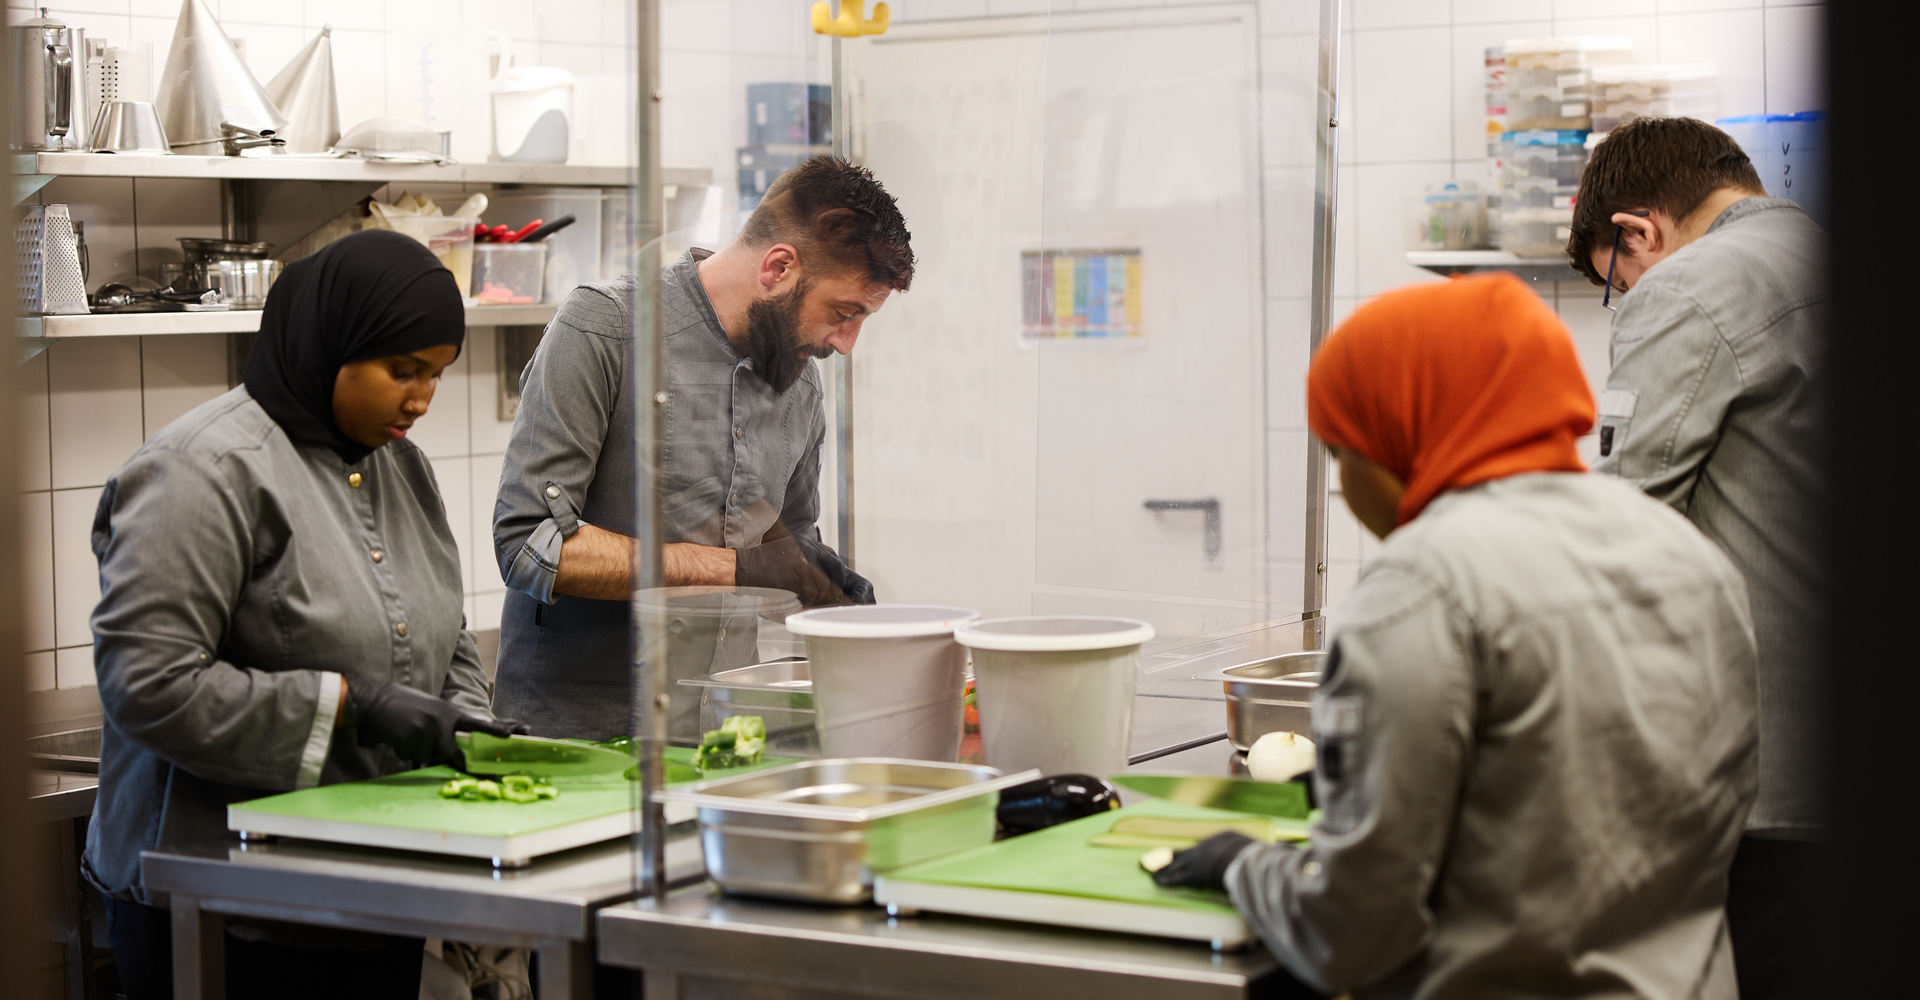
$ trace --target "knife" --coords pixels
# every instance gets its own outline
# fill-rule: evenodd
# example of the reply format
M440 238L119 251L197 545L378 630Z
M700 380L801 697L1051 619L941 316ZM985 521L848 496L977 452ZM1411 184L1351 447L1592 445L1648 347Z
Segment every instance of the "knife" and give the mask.
M521 772L550 777L619 773L634 764L627 753L579 742L530 736L501 737L482 732L458 732L455 739L465 757L465 771L474 774L504 774Z
M1307 820L1310 810L1306 785L1298 781L1281 783L1177 773L1144 773L1135 772L1111 776L1110 780L1122 786L1153 797L1177 803L1258 815Z

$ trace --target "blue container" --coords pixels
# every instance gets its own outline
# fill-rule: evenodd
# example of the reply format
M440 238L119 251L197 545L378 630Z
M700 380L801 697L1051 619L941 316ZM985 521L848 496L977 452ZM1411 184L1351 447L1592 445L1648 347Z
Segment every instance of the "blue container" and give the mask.
M1827 195L1825 177L1826 111L1811 111L1787 115L1756 115L1719 119L1715 124L1732 136L1750 158L1769 196L1796 201L1817 224L1827 225Z

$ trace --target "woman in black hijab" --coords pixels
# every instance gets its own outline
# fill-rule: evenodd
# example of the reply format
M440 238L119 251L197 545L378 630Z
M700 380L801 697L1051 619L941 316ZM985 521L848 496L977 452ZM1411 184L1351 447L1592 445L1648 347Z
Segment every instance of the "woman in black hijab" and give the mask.
M131 999L171 995L169 915L141 883L140 851L226 838L227 804L319 784L369 779L429 764L457 763L456 729L507 734L519 727L494 717L473 634L465 628L459 558L430 465L405 432L428 411L440 373L457 358L464 336L463 307L452 276L422 244L387 230L351 235L289 266L270 294L242 385L190 412L155 435L106 484L92 531L103 594L91 620L104 722L100 783L83 870L108 899L112 948ZM417 996L420 941L233 918L227 944L231 996Z

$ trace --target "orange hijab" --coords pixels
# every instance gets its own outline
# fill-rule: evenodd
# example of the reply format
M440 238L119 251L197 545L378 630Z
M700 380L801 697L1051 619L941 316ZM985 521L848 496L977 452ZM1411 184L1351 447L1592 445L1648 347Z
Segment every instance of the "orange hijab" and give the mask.
M1527 472L1584 471L1574 441L1594 426L1595 408L1569 333L1554 311L1517 278L1501 271L1388 292L1360 307L1318 350L1307 379L1310 428L1324 441L1359 453L1399 477L1408 486L1398 508L1398 524L1408 523L1443 491Z

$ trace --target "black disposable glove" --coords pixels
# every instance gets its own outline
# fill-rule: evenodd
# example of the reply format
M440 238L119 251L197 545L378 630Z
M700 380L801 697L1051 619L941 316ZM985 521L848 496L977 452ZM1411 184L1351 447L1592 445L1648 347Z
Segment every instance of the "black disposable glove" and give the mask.
M735 584L744 587L766 587L794 592L805 607L874 603L873 589L869 581L848 569L834 551L820 542L815 534L792 535L781 521L776 521L757 546L736 551Z
M1234 831L1225 831L1204 840L1189 849L1175 853L1169 865L1151 874L1155 883L1164 887L1188 886L1224 890L1226 872L1233 861L1242 851L1256 843L1253 839Z
M352 728L358 745L368 748L386 746L404 760L418 765L465 764L454 738L455 731L480 731L503 737L527 732L527 727L511 720L481 718L467 714L445 700L404 685L371 679L354 678L347 681L346 724Z

